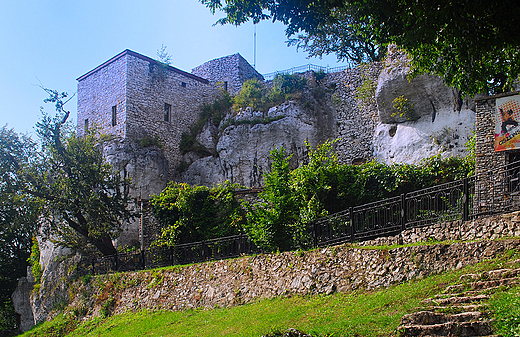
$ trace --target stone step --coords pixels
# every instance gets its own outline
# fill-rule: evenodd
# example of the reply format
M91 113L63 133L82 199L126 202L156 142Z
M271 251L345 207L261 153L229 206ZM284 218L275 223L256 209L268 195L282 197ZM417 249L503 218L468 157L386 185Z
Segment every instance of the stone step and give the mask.
M421 311L415 313L404 315L401 319L401 325L428 325L444 323L453 322L468 322L481 319L486 315L479 311L464 312L457 314L447 314L439 313L431 311Z
M470 303L479 302L490 298L489 297L488 295L480 295L456 297L458 296L453 297L443 298L429 298L422 301L423 303L428 304L432 304L438 306L446 306L455 304Z
M482 280L494 280L502 278L507 278L514 277L520 275L520 268L513 269L503 268L505 269L500 269L488 271L478 274L474 273L461 275L459 279L462 282L468 282Z
M431 306L430 305L429 310L437 311L441 311L445 310L449 308L451 313L455 312L462 313L460 312L480 311L486 308L484 307L486 306L479 304L471 304L469 305L454 305L447 307L445 306Z
M399 336L422 336L432 335L441 336L459 336L463 337L476 336L486 336L492 333L491 325L492 321L490 319L485 321L475 321L458 323L456 322L451 322L428 325L402 325L398 328Z
M519 275L520 275L520 268L516 268L518 269L501 269L488 271L481 274L481 279L497 280L498 279L515 277Z
M464 289L477 290L493 289L497 288L501 286L510 285L515 285L520 283L520 279L517 277L512 277L508 278L505 278L493 280L472 282L468 284L460 284L448 286L444 291L446 293L451 293L460 292L464 290Z

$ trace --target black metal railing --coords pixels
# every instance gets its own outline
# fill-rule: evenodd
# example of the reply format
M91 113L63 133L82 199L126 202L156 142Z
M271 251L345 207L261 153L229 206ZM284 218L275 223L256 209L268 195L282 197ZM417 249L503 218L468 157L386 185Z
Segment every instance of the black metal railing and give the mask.
M79 266L80 274L103 274L112 271L128 271L148 269L167 266L187 264L236 257L243 255L248 255L260 252L247 235L242 234L198 242L182 244L171 247L152 247L148 249L124 253L119 253L116 255L100 257L89 257Z
M311 238L310 246L321 247L350 242L359 242L386 236L395 235L407 229L426 226L436 223L459 220L465 221L476 218L520 209L520 161L467 178L408 193L395 197L354 207L313 221L307 227L307 237ZM92 259L82 267L85 272L100 274L112 271L134 270L180 264L194 263L235 257L262 252L247 236L243 234L199 242L182 244L166 248L152 248L145 250Z
M354 207L349 210L338 213L316 220L312 226L315 246L324 246L346 242L364 241L384 236L395 235L406 229L427 226L435 223L459 220L465 221L483 216L513 211L520 209L520 162L516 162L471 177L404 194L399 196L372 203Z
M262 74L265 80L273 80L277 74L287 74L302 73L310 71L330 73L339 72L351 68L356 65L352 63L348 63L348 64L340 66L332 67L328 67L310 64L295 67L287 69L266 74Z

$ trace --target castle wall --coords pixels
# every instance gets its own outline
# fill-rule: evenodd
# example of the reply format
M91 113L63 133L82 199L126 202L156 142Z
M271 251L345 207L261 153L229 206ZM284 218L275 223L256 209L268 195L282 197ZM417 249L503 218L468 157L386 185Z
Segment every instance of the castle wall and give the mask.
M336 149L340 162L347 164L358 164L372 159L374 150L373 138L379 119L377 107L373 99L364 104L356 98L357 90L362 84L362 79L360 67L343 70L345 71L329 74L325 79L327 84L335 89L331 97L330 102L335 113L337 132L334 138L337 138ZM382 67L382 63L374 63L368 70L372 81L376 82Z
M223 89L226 89L233 95L238 93L242 87L242 84L249 79L256 78L263 81L263 76L256 71L239 53L231 55L209 61L193 69L192 68L192 73L203 78L207 79L212 83L222 82ZM227 88L224 87L224 82L227 82Z
M126 132L126 103L127 59L126 55L121 54L116 59L94 72L90 73L78 78L78 86L77 97L78 101L77 132L80 135L84 134L86 121L89 128L90 127L96 126L106 133L117 136L124 137ZM112 108L116 105L116 122L114 127L112 124Z
M505 164L508 158L508 154L514 152L518 152L513 150L496 152L495 149L495 136L496 114L496 99L502 97L518 94L518 92L477 99L476 102L476 174L482 173L491 170L495 169Z
M167 67L140 57L129 56L128 60L127 91L127 138L139 140L146 136L153 137L158 136L167 159L171 175L180 162L181 156L179 148L182 133L188 130L189 126L198 119L200 108L203 104L212 102L220 92L217 88L200 78L186 76L180 73L169 71ZM170 105L170 112L169 121L165 120L165 104Z

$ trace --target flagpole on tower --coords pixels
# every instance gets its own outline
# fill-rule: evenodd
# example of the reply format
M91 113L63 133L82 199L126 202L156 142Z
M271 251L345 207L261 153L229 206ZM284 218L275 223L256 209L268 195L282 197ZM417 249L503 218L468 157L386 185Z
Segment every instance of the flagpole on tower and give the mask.
M253 68L256 69L256 24L254 23L253 22L254 26L254 63Z

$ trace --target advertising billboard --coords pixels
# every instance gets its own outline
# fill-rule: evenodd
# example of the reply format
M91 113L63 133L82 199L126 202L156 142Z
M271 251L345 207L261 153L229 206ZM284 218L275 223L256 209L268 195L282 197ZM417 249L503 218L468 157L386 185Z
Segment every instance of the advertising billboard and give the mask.
M520 95L515 95L496 99L496 116L495 139L495 151L501 151L515 149L520 149Z

